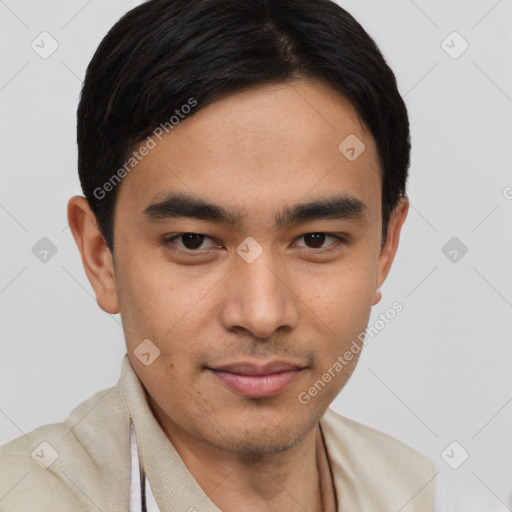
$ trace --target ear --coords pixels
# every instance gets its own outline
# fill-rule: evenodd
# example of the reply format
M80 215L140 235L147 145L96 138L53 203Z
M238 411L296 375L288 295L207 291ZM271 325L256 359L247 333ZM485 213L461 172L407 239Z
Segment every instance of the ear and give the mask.
M80 252L85 272L95 292L98 305L104 311L111 314L119 313L119 306L117 298L113 258L98 227L96 218L84 196L74 196L69 200L67 209L68 221L73 236Z
M373 304L377 304L381 299L382 295L379 289L381 287L388 275L398 247L401 230L407 216L409 208L409 200L403 195L391 215L387 231L386 241L381 250L379 258L378 267L377 288Z

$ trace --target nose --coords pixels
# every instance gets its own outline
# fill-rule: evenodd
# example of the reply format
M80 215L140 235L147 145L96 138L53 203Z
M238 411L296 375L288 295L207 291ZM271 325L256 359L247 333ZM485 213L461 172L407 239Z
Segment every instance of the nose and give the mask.
M250 264L237 256L226 287L222 312L222 321L226 329L231 331L242 329L248 331L256 338L267 338L273 335L277 330L288 331L295 328L299 317L298 306L298 298L291 288L290 277L283 265L274 261L270 250L264 250L262 254Z

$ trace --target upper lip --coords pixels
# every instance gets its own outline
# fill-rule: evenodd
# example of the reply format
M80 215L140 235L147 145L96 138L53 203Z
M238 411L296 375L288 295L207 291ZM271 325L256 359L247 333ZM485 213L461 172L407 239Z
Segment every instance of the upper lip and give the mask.
M242 361L223 365L209 368L212 370L217 371L223 371L247 375L265 375L287 371L300 370L306 367L305 366L280 360L276 360L265 363L259 363L248 361Z

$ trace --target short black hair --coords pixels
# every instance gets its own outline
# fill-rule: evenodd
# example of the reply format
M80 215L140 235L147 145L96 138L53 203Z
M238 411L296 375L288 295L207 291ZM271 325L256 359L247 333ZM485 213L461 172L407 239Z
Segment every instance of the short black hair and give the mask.
M78 168L82 189L95 216L100 230L110 251L114 250L113 230L116 184L136 162L126 165L133 156L133 150L160 125L173 126L168 120L185 105L196 105L191 114L223 96L253 85L285 83L298 78L316 78L326 82L349 100L376 142L382 171L382 234L385 241L390 215L405 192L411 149L407 109L398 91L395 75L387 64L375 42L349 13L331 0L149 0L126 13L111 29L99 45L87 69L77 114Z

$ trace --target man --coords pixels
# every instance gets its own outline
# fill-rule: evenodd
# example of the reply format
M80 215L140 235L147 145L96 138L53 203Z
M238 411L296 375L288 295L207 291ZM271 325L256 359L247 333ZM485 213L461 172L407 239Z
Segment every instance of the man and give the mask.
M44 426L0 448L0 510L203 511L433 511L435 475L430 461L397 440L336 414L328 407L352 374L361 351L371 309L381 298L379 289L390 271L409 206L405 191L410 149L407 112L392 73L371 38L349 14L329 0L150 0L127 13L104 38L88 67L78 111L79 172L84 195L69 199L68 221L101 310L121 314L127 349L118 384L80 404L63 423Z

